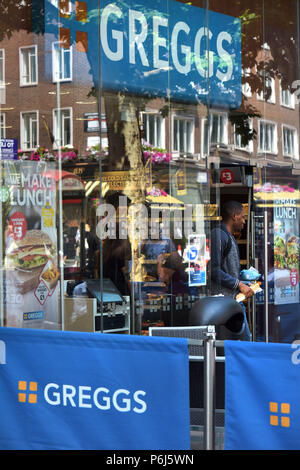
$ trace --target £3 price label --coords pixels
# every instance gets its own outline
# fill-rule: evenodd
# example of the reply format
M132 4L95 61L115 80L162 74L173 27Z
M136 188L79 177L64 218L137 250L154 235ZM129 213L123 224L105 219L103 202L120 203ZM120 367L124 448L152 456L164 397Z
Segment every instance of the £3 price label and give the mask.
M229 184L233 183L234 179L234 175L232 171L229 169L225 169L221 171L220 177L221 181L225 184Z

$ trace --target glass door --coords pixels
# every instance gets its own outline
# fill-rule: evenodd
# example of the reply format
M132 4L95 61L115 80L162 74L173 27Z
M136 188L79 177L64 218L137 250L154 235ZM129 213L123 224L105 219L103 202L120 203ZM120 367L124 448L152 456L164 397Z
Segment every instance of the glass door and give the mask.
M284 172L280 168L256 168L254 175L254 210L251 215L252 219L252 255L255 266L261 274L262 292L256 295L254 309L253 336L257 341L278 342L293 342L298 336L300 332L299 291L299 177L293 175L291 168L286 168Z

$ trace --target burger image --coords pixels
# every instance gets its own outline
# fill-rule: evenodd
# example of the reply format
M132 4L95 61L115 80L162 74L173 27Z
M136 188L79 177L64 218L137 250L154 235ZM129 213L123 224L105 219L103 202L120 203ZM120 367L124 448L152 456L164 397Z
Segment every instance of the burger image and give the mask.
M290 269L298 269L299 265L299 238L295 236L292 236L288 239L287 244L287 267Z
M278 235L274 237L274 268L284 269L286 266L286 251L285 240L281 237Z
M28 230L25 236L21 240L17 240L12 243L7 251L7 255L10 267L18 268L26 271L30 271L35 268L41 268L47 263L48 259L53 257L53 251L52 242L48 234L40 230Z
M49 260L52 262L55 250L53 246L52 241L48 234L40 230L28 230L25 236L20 240L14 240L6 252L6 267L9 268L8 272L8 276L18 292L23 294L35 288L39 281L39 277L43 270Z

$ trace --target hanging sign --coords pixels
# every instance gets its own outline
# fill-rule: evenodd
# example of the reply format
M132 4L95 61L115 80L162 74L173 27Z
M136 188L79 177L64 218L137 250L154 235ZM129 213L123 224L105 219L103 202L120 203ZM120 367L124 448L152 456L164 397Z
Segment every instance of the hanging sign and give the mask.
M86 62L86 67L82 67L80 81L92 82L97 88L100 75L99 71L101 66L101 86L106 89L150 96L160 96L178 100L209 103L213 106L222 105L231 108L238 108L241 103L241 25L240 19L172 0L167 2L142 0L130 0L124 3L105 0L101 2L100 15L98 13L98 0L88 0L84 12L81 5L85 2L65 2L71 14L62 15L50 0L45 0L45 19L46 49L50 48L52 43L59 40L60 32L68 48L74 43L74 54L80 55L80 63ZM46 74L52 77L52 62L46 63ZM83 36L85 47L81 48Z

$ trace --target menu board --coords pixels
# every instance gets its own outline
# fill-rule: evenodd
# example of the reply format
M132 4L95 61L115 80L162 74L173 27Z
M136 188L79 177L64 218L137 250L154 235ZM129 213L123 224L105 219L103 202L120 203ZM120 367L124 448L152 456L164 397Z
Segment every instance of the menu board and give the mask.
M56 197L56 182L49 171L56 168L52 162L18 161L4 163L3 185L7 190L8 197L2 207L4 214L4 301L4 305L6 326L15 327L44 328L51 328L55 329L59 327L58 312L58 289L59 271L57 265Z
M283 304L299 303L299 221L298 210L296 204L296 199L292 198L278 199L274 200L274 292L274 303L278 305Z

